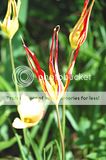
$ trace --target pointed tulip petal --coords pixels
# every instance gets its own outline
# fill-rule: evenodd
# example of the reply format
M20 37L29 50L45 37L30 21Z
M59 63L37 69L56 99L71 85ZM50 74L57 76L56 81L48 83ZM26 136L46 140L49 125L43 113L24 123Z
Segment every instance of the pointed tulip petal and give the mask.
M52 42L50 50L49 64L49 68L50 76L54 76L52 77L55 78L55 71L53 62L54 52L54 47L55 43L54 45L55 39L55 32L54 30L52 38Z
M25 49L29 60L32 68L35 73L36 73L38 79L39 77L40 76L44 77L44 72L41 68L37 58L36 57L34 53L30 51L28 47L24 44L24 47ZM33 65L33 63L34 63L34 64Z
M50 75L49 80L50 78L50 83L52 87L53 93L54 91L57 97L58 97L59 92L61 92L63 88L63 85L61 81L60 76L58 69L58 33L60 29L60 27L58 24L54 29L52 40L51 48L50 52L49 65L49 69Z
M46 80L47 82L46 78L45 73L40 66L39 62L35 54L31 51L29 49L25 44L22 38L22 42L24 47L26 51L26 53L28 57L29 62L33 71L36 75L37 79L38 79L41 86L43 90L47 95L48 93L48 91L46 85Z
M85 14L89 3L89 0L85 0L84 3L83 9L81 15L82 18Z
M57 94L63 90L63 85L61 81L59 72L58 67L58 33L60 29L60 28L59 24L58 27L57 25L55 29L56 31L56 44L55 57L55 70L56 74L55 72L56 76L57 83L58 89L57 90Z
M81 16L79 20L73 29L69 36L69 39L72 49L76 49L78 46L79 45L81 46L84 42L86 40L88 28L88 25L91 12L94 2L94 0L92 0L90 7L87 9L88 3L90 1L86 0L85 1L84 6Z

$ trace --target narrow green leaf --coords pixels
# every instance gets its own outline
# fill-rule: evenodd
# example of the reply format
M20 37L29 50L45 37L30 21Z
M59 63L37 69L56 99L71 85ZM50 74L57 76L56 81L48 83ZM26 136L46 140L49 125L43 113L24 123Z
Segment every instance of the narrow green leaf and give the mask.
M19 19L22 24L25 24L27 19L28 7L28 0L22 0L21 2L21 6L19 14Z
M37 125L31 129L30 134L32 139L35 137L40 127L39 123L38 125Z
M0 77L0 88L5 90L8 91L13 91L13 89L7 81L1 76Z
M51 158L53 151L53 146L51 146L49 154L47 160L51 160Z
M44 149L45 149L45 150L47 153L49 149L54 145L55 141L53 140L49 142Z
M30 142L28 136L27 137L28 131L26 127L24 130L23 128L23 134L26 147L29 148L30 146Z
M43 156L44 160L46 160L46 151L44 147L44 149Z
M106 45L106 31L105 27L101 25L100 28L101 33L104 44Z
M39 146L40 150L42 150L45 145L49 132L51 125L51 124L53 120L53 114L52 112L49 116L48 120L44 129L43 134L41 138Z
M50 149L50 152L48 158L50 158L52 154L53 150L53 146L54 144L57 148L59 160L61 160L61 150L57 140L52 140L54 141L49 142L45 148L44 149L44 156L45 160L46 160L46 154Z
M68 120L74 129L77 131L79 130L79 128L74 118L71 113L67 110L66 112L66 116Z
M15 143L16 143L17 140L16 137L15 137L11 138L11 139L6 141L0 142L0 151L1 151L10 147Z
M59 144L57 140L55 140L55 144L56 144L59 157L59 160L61 160L62 157L60 156L62 156L61 151Z
M16 132L15 135L17 139L18 144L22 158L22 160L27 160L24 153L23 148L23 146L21 142L20 137Z
M33 141L30 135L29 130L27 134L31 145L35 156L36 158L36 160L42 160L42 154L39 149L38 145L34 142L34 139Z
M6 121L11 112L10 110L6 110L1 116L0 114L0 126Z

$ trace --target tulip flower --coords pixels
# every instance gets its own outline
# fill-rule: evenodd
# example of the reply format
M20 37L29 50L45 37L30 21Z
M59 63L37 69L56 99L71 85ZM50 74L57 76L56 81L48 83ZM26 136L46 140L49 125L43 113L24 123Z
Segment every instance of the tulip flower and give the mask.
M60 78L60 75L58 69L58 33L60 29L60 26L59 25L55 27L54 30L52 38L52 42L50 51L49 66L49 71L50 75L49 76L49 80L47 80L45 73L42 69L39 63L37 58L34 53L30 51L28 47L26 46L24 42L23 43L25 49L28 57L29 62L32 68L32 69L40 83L41 86L43 90L49 98L51 100L56 104L58 104L61 97L63 96L64 92L64 87L62 82Z
M92 0L91 4L88 8L89 0L85 0L83 9L81 15L81 16L74 28L72 30L69 36L69 39L72 49L77 49L77 47L82 45L86 39L87 35L89 20L91 13L92 8L94 4L94 1L96 0Z
M58 105L58 104L60 100L64 95L65 92L68 87L70 81L69 79L73 69L73 67L71 64L67 72L66 77L66 82L65 87L63 84L60 77L58 66L58 33L60 29L60 27L58 24L54 29L53 33L51 46L50 50L49 65L49 80L47 80L44 70L42 69L36 56L25 44L23 40L23 45L26 51L27 57L28 55L28 60L30 64L32 69L36 76L42 88L42 89L47 96L54 104Z
M23 94L21 97L21 101L19 107L18 105L18 110L20 117L21 118L15 118L15 120L13 122L12 126L17 129L21 129L31 127L35 125L43 118L44 112L44 108L43 104L40 100L36 99L34 99L30 100L28 96L27 98L27 96Z
M15 0L8 0L8 4L7 11L6 15L2 23L1 21L0 24L1 29L6 37L10 39L12 39L14 35L17 31L19 27L18 17L20 8L21 1L19 0L17 2L17 4Z

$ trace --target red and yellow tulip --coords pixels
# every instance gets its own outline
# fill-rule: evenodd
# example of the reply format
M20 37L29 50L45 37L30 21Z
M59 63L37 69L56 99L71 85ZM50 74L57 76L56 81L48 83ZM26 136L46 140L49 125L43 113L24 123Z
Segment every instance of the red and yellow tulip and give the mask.
M89 20L91 13L92 8L94 4L94 1L96 0L92 0L91 4L88 8L89 0L85 0L84 5L80 18L73 29L72 30L69 36L69 39L72 49L77 49L77 47L82 45L86 39L87 35Z
M49 76L49 80L47 80L45 73L42 69L39 63L37 58L34 53L31 52L28 47L24 44L24 47L26 51L28 58L29 61L31 65L32 69L36 75L37 79L38 79L41 86L43 90L49 98L51 100L56 104L58 104L60 100L64 93L64 87L62 81L61 81L59 72L58 67L58 33L60 29L60 26L59 25L55 27L54 30L52 38L52 42L50 51L49 64L49 71L50 75Z
M73 61L71 64L66 74L66 82L65 87L63 84L61 80L58 68L58 35L60 28L59 24L58 26L55 27L53 33L51 46L50 50L49 65L49 80L47 80L46 75L42 68L41 67L37 58L35 54L29 50L29 48L25 45L24 41L23 44L27 54L29 63L30 63L31 67L37 78L38 79L41 86L43 90L46 94L48 98L56 104L58 104L60 100L63 96L70 82L70 79L72 74L73 66ZM78 54L78 48L76 51L76 54ZM75 61L75 58L74 59Z
M96 0L92 0L91 4L88 8L89 0L85 0L84 2L84 6L82 11L81 16L77 23L71 32L69 36L69 40L74 53L74 56L72 61L66 74L67 75L67 79L66 88L67 88L70 81L71 75L72 77L72 72L74 65L76 61L76 59L78 55L80 47L85 41L87 36L88 28L89 20L91 13L92 8L94 4L94 1Z

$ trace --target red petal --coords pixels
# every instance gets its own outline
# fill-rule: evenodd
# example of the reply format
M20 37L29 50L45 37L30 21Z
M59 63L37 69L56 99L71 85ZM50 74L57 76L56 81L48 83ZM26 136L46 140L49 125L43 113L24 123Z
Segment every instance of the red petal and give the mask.
M36 57L34 53L30 51L28 47L24 44L24 47L26 51L29 61L33 70L37 76L37 78L40 78L38 76L43 76L44 78L44 72L41 68L37 58ZM36 68L34 68L33 64L34 62L34 64ZM31 60L32 60L32 61L31 62ZM32 62L33 62L33 63L32 64Z
M60 29L60 27L58 24L54 29L52 40L52 42L50 52L49 64L49 68L50 76L52 76L54 78L54 82L57 87L57 93L61 91L63 86L61 81L60 76L58 69L58 33ZM54 57L54 62L53 60Z
M86 39L87 35L88 27L89 20L92 8L95 0L92 0L92 2L89 8L87 10L87 8L89 1L90 0L85 0L84 4L84 8L82 13L81 16L84 16L83 25L84 25L82 30L80 34L79 41L79 45L82 45Z
M54 30L52 38L52 42L50 50L49 64L49 68L50 76L56 77L55 76L55 71L53 63L54 50L54 46L55 36L55 32Z
M34 53L30 51L28 47L24 44L24 47L26 51L28 58L29 61L31 65L32 69L36 75L38 79L43 91L49 96L49 92L46 87L46 78L45 73L41 68L37 58L36 57ZM34 64L36 66L33 66L33 62ZM37 68L34 68L35 67Z
M58 67L58 33L60 29L60 26L57 26L56 29L56 45L55 58L55 68L56 76L58 87L58 92L61 92L63 88L63 85L61 81L59 72Z
M81 16L82 18L85 14L88 6L89 0L85 0L84 3L84 5Z

